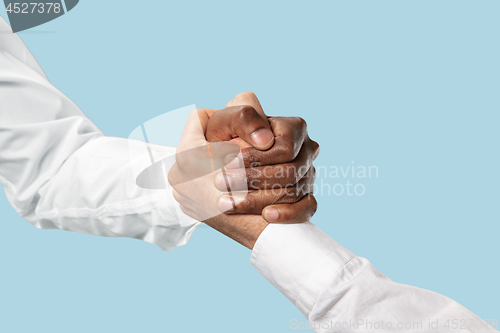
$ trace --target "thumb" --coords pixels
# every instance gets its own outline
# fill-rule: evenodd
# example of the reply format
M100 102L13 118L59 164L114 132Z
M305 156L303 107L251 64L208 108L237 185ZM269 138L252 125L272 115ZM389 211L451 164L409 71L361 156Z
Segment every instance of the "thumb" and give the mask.
M258 99L254 93L248 92L239 94L228 103L226 104L226 108L215 113L210 120L206 134L206 138L211 142L218 141L228 141L238 136L238 139L233 139L242 147L249 145L257 149L262 150L270 149L273 145L275 140L273 132L269 122Z
M239 94L236 97L228 103L226 104L226 108L233 106L240 106L247 105L251 106L266 120L267 116L264 112L262 107L257 97L254 93L250 92L244 92Z
M188 180L194 179L210 173L222 168L228 163L227 156L236 156L240 154L240 150L237 144L226 142L208 143L205 137L209 120L209 114L215 110L207 109L197 109L192 111L185 125L179 145L176 152L176 163L182 167ZM188 181L184 178L181 182Z
M207 109L196 109L192 111L184 127L180 142L177 151L180 152L184 151L207 144L205 137L205 135L210 114L213 114L215 110Z

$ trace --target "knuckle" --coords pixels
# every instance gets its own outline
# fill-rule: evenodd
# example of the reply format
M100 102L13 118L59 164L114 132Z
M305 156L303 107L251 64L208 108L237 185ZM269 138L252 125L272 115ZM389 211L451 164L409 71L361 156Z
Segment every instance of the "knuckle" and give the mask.
M300 198L300 194L298 189L294 188L287 188L280 196L278 203L296 203Z
M316 168L313 165L310 170L311 173L309 177L312 182L313 184L317 176Z
M307 195L310 191L310 185L307 183L303 183L305 184L297 184L296 189L296 193L298 198L300 198L300 199Z
M291 117L291 120L293 124L293 127L301 132L302 132L306 131L307 127L307 123L303 118L299 117Z
M309 218L310 218L316 213L318 205L316 200L313 194L310 194L304 199L308 201L307 202L309 207Z
M247 168L256 168L260 166L261 164L260 162L262 158L262 154L258 150L248 149L243 149L242 151L243 159L244 163Z
M255 99L257 98L255 94L252 92L245 92L238 94L236 97L236 99L240 100Z
M246 179L248 183L248 185L252 188L258 188L260 184L261 180L262 173L259 169L255 168L247 168L246 171Z
M295 174L295 181L298 182L305 178L306 178L310 175L311 169L311 165L308 163L300 163L294 162L293 164L296 171Z
M244 123L250 120L255 117L256 113L256 111L252 106L248 105L241 105L243 106L238 106L238 109L239 119Z
M199 108L197 108L193 110L190 115L193 116L198 116L203 110Z
M288 165L284 168L285 170L283 174L284 174L287 185L291 184L291 186L292 186L297 183L300 179L300 173L298 169L295 165Z
M176 154L175 157L175 161L179 168L183 169L182 168L189 165L190 161L189 155L187 151L183 152L181 152Z
M277 148L277 154L283 162L290 162L294 160L295 156L295 142L291 139L285 139Z
M304 130L307 129L307 122L305 121L306 120L300 117L297 117L297 121L300 128Z
M311 141L311 142L313 153L314 158L316 158L319 154L320 150L320 146L316 141L312 140Z

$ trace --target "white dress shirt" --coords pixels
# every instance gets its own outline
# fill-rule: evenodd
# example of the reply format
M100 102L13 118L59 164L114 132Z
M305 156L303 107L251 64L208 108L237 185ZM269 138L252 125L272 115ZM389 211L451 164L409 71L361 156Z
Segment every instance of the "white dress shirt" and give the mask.
M72 101L52 85L35 59L17 34L10 33L12 28L0 17L0 92L0 181L13 208L26 220L41 229L61 229L100 236L136 238L155 244L164 250L185 244L200 223L186 217L179 217L177 203L167 190L147 190L136 186L134 166L150 162L147 148L143 142L105 136ZM175 154L175 148L150 145L156 160ZM192 221L179 224L179 219Z
M194 221L189 225L178 221L187 217L176 214L180 210L169 191L140 189L136 184L133 163L143 164L145 148L144 143L105 136L80 110L72 101L51 85L41 68L17 34L2 33L0 37L0 183L4 186L8 200L21 216L38 228L55 228L103 236L131 237L153 243L166 250L185 244L199 223ZM311 223L298 224L271 224L261 234L252 252L251 261L258 271L296 305L309 321L310 328L318 332L490 332L494 330L469 311L455 302L439 294L394 282L379 273L366 259L357 257L337 243ZM176 149L157 146L151 146L156 160L174 154ZM11 31L6 22L0 18L0 31ZM291 328L308 328L303 322L291 322Z
M290 323L291 329L311 328L318 332L493 332L497 331L470 311L454 301L442 295L426 290L394 282L376 270L368 260L356 256L335 241L310 222L299 224L270 224L261 234L254 247L251 258L252 264L263 276L286 296L304 315L309 321L296 320Z

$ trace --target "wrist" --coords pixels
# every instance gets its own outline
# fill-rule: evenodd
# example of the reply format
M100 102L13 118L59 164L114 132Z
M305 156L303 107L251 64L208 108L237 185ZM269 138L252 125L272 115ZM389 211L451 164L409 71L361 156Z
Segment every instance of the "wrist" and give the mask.
M259 215L231 214L222 214L218 216L204 221L207 225L227 236L246 247L252 250L258 239L268 225L270 224Z

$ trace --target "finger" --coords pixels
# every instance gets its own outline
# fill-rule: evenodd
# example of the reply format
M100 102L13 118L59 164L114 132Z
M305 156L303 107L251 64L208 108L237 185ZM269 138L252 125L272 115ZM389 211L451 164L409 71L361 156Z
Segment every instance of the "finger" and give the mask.
M300 223L309 221L315 213L317 209L317 202L313 194L308 194L298 202L293 204L279 204L266 207L263 211L262 215L268 222L273 223Z
M272 148L265 152L261 152L249 149L243 154L244 160L251 161L258 161L263 165L267 165L285 163L293 161L297 156L307 136L307 124L301 117L271 117L269 120L272 130L276 138L276 141Z
M236 137L240 138L259 150L267 150L273 146L275 138L268 120L258 113L252 106L245 105L243 106L234 106L218 111L213 114L207 124L206 139L211 142L222 141L228 141Z
M236 142L242 149L243 161L246 168L269 165L287 163L293 161L299 153L305 141L310 140L307 134L307 124L302 118L296 117L270 117L268 119L275 137L275 142L272 148L268 150L262 151L248 147L243 147L240 143ZM319 145L315 142L311 140L316 152L315 159L319 151Z
M298 156L292 162L274 165L259 166L255 167L252 163L248 168L233 168L236 166L243 165L240 158L236 158L230 162L226 163L225 178L222 174L218 174L215 180L216 187L221 191L225 191L226 186L226 181L228 181L231 189L235 191L249 189L263 189L293 186L308 173L319 152L319 144L307 138Z
M261 214L263 210L266 206L280 204L290 204L298 202L306 195L313 192L313 186L314 182L310 182L308 178L304 176L294 187L278 188L263 190L252 191L245 195L235 192L220 196L218 202L219 210L223 212L239 214Z
M228 155L237 157L240 152L239 146L233 143L227 142L217 142L210 144L206 141L205 136L209 119L209 113L214 110L209 109L197 109L192 111L185 125L180 143L177 149L175 158L176 162L174 166L183 172L169 172L169 180L172 186L174 178L176 184L192 180L216 171L224 166L225 160Z
M226 108L234 106L242 106L246 105L251 106L264 118L267 118L259 101L255 94L251 92L245 92L239 94L232 100L226 104ZM209 109L205 109L207 112L209 118L219 110Z
M238 106L247 105L252 106L259 114L265 118L267 117L263 110L262 106L261 106L260 102L255 94L251 92L246 92L238 94L233 100L226 104L226 108L234 106Z
M172 186L196 179L212 173L216 176L215 172L224 168L227 160L226 156L238 156L240 152L239 146L230 142L214 142L203 145L178 152L175 156L175 163L170 169L168 176L169 182ZM170 158L156 162L159 164Z

